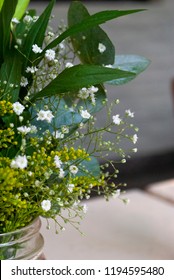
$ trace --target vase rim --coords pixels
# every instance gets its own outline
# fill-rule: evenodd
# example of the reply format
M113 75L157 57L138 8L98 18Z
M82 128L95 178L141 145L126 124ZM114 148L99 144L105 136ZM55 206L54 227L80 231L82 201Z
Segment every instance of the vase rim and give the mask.
M22 231L24 231L31 227L32 224L33 226L33 224L38 222L36 221L40 221L40 217L39 216L35 218L29 223L29 224L24 227L22 227L13 231L8 232L0 233L0 237L6 236L9 235L16 234Z

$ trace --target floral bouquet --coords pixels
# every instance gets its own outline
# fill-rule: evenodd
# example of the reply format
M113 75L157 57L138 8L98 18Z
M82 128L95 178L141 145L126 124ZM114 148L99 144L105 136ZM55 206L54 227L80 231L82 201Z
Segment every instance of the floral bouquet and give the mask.
M81 1L71 1L68 12L67 25L60 19L57 30L51 28L52 11L55 1L51 0L41 15L37 16L34 10L26 10L30 0L0 0L0 144L0 189L1 193L0 208L0 234L10 232L26 226L37 217L41 216L55 220L57 227L57 231L64 228L63 223L69 222L77 229L79 222L75 220L87 209L81 201L89 198L92 191L104 195L106 199L115 195L120 197L120 182L114 184L112 177L118 177L118 164L126 162L126 154L121 144L122 139L136 144L137 138L137 130L131 122L135 114L128 109L124 112L123 117L115 113L119 102L117 99L112 103L108 105L107 94L104 84L121 85L133 79L148 66L149 61L143 57L130 55L115 55L115 49L111 41L100 25L107 21L138 12L143 10L130 10L122 11L114 10L102 11L91 15ZM102 110L106 116L106 122L99 126L96 122L96 114ZM112 174L108 173L105 169L109 164L112 168ZM116 162L110 159L109 153L115 156ZM114 142L110 141L110 135L114 136ZM136 148L132 147L132 151L136 153ZM63 215L66 209L68 214Z

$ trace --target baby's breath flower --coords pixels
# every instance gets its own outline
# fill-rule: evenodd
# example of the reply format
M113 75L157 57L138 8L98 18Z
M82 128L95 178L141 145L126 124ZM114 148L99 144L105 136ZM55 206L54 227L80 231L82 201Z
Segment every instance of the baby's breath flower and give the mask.
M18 127L17 129L20 133L25 134L29 133L31 130L31 128L26 126L20 126L22 127Z
M64 170L61 168L60 167L59 174L59 178L64 178L65 174Z
M33 19L30 15L26 15L23 19L23 22L29 24L27 23L31 23L33 20Z
M63 134L68 134L69 132L69 128L67 126L63 126L62 125L61 130Z
M114 124L119 125L120 125L121 121L122 121L120 117L119 118L119 114L118 114L112 117L112 119Z
M21 22L16 18L12 18L12 23L19 24Z
M71 192L72 192L75 185L73 184L69 184L68 186L68 190Z
M37 120L39 120L44 121L44 120L48 122L48 123L52 123L51 122L54 117L51 111L49 110L40 110L37 114L38 118L37 116Z
M22 169L26 168L28 163L26 155L22 156L18 155L20 156L18 156L14 159L12 160L11 165L10 163L11 168L17 168Z
M87 119L88 119L92 116L91 115L87 110L81 110L80 115L81 113L82 118Z
M26 77L22 76L21 79L20 85L23 87L26 87L28 84L28 79Z
M51 49L47 49L49 50L46 50L45 54L45 58L49 61L54 61L55 57L55 51Z
M41 203L41 205L42 209L46 212L50 210L51 208L51 204L50 200L43 200Z
M54 158L54 161L56 168L61 168L62 162L60 159L60 157L56 155Z
M134 116L134 112L131 112L130 109L129 109L124 112L128 115L126 116L133 118Z
M52 134L54 138L59 139L63 139L64 138L64 134L63 133L58 131L59 130L57 130L52 133Z
M98 49L100 53L104 53L106 50L106 46L104 44L100 43L99 42Z
M13 109L14 111L17 115L21 115L23 112L25 108L21 103L17 102L13 103Z
M29 67L29 65L26 69L26 73L32 73L33 74L38 71L38 68L34 66Z
M42 51L42 50L37 44L33 44L35 45L32 45L32 51L37 54L37 53L41 53Z
M38 130L36 126L35 125L31 125L30 128L30 133L37 133Z
M66 68L69 68L74 66L71 62L67 62L65 65Z
M133 144L136 144L138 139L138 138L137 134L134 134L132 138Z
M87 99L89 96L89 91L86 90L88 89L84 87L80 90L79 91L78 97L79 97L83 99Z
M78 172L78 167L74 165L71 165L69 168L70 172L74 175Z
M122 190L118 189L113 193L113 198L118 198L120 195L121 191Z

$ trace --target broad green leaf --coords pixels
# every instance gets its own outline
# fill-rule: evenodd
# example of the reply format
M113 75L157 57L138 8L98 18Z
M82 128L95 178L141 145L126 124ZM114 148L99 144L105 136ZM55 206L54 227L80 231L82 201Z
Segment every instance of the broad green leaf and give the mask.
M147 68L151 61L146 58L138 55L117 55L115 58L115 62L113 66L113 68L119 69L124 71L128 71L133 73L136 75L140 74L142 72ZM106 83L114 85L119 85L124 84L132 80L135 76L133 77L127 77L119 79L113 80Z
M115 48L108 36L99 26L95 26L97 27L94 27L79 33L73 36L71 36L72 44L76 53L78 54L80 59L83 63L92 64L105 65L112 64L114 63L115 53ZM70 6L68 13L68 23L69 27L73 27L72 26L81 22L90 16L89 12L88 11L85 6L81 2L73 1ZM106 52L105 50L102 54L98 49L99 43L102 43L106 48Z
M59 37L54 40L46 47L44 51L45 51L48 49L56 47L59 44L65 39L68 37L83 31L99 25L106 22L107 21L123 16L130 14L140 12L145 10L143 9L139 9L135 10L122 10L124 11L114 10L102 11L97 13L90 16L89 16L79 23L72 26L62 33Z
M2 65L0 72L0 79L2 82L2 89L3 98L6 99L6 98L12 102L14 102L18 100L19 90L20 89L21 73L22 61L19 53L14 49L15 50L11 50L5 58L4 62ZM14 86L14 87L12 86L13 84Z
M77 65L70 68L65 69L65 70L59 74L57 78L56 78L48 85L42 90L36 94L34 95L33 100L44 97L47 97L52 96L58 94L74 91L76 91L83 87L89 87L89 86L98 84L111 80L129 77L133 77L135 74L117 69L113 69L105 67L94 65Z
M83 176L88 176L89 178L89 174L92 176L96 177L94 178L99 178L100 176L100 168L98 160L94 157L90 156L91 160L90 161L84 160L81 162L81 166L84 166L84 169L80 168L80 167L79 165L79 170L77 174L78 177ZM85 171L86 168L89 172L87 174Z
M31 0L18 0L18 3L16 7L15 13L13 17L18 19L19 20L21 19L25 12L27 8L30 1Z
M15 10L17 2L17 0L7 0L5 1L4 2L2 8L0 12L0 65L1 65L4 59L5 53L8 52L8 51L10 47L10 37L11 21L13 17Z
M43 41L45 36L45 32L47 28L49 20L53 6L54 6L55 0L51 0L49 4L44 11L40 16L38 19L32 26L28 33L24 43L22 51L28 59L28 61L32 61L38 57L38 54L33 53L32 50L32 46L33 44L37 44L40 47L42 47ZM28 62L26 60L26 62L23 67L23 71L24 71Z

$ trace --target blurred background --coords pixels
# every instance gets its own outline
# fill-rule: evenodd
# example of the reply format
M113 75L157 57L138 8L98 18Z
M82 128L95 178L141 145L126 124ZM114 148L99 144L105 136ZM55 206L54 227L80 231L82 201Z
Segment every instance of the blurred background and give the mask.
M174 109L172 83L174 76L174 63L173 59L174 47L174 35L173 20L174 0L140 0L128 1L124 0L102 1L83 1L91 13L109 9L135 9L144 8L148 11L127 16L114 21L107 22L103 27L115 45L117 54L135 54L144 56L151 60L151 63L147 70L141 74L136 79L125 85L116 87L108 86L109 100L117 98L121 99L118 108L120 114L126 109L131 109L135 114L134 122L139 129L139 140L137 145L138 149L138 153L132 155L130 160L124 165L120 166L120 179L123 178L128 184L128 188L145 188L148 184L171 178L173 177L174 145ZM68 8L68 1L58 1L54 10L56 21L65 18ZM32 0L30 6L36 8L38 12L42 11L48 1ZM99 118L102 124L105 117L102 113Z

